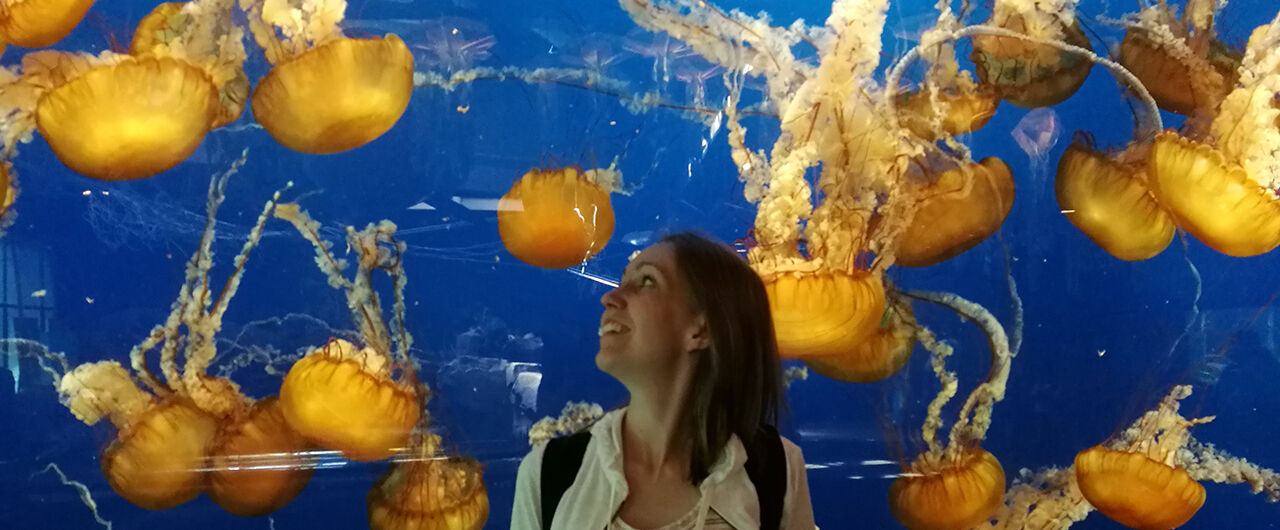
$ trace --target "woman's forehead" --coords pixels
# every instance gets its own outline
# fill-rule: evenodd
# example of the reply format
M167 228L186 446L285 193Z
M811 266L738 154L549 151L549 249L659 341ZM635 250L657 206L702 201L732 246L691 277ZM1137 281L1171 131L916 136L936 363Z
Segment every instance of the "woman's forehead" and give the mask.
M660 242L632 254L629 259L629 263L624 270L624 274L628 271L634 270L646 265L659 269L660 272L669 273L675 270L675 256L673 247L668 243Z

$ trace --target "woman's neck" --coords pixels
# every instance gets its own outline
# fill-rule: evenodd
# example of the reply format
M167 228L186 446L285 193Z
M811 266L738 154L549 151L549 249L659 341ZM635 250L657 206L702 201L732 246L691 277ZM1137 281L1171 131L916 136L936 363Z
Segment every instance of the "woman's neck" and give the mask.
M631 393L631 399L623 418L622 430L624 453L629 463L644 475L655 477L662 473L675 471L686 475L689 467L690 449L689 437L684 420L687 385L680 385L678 381L671 381L671 385L663 385L650 389L634 389Z

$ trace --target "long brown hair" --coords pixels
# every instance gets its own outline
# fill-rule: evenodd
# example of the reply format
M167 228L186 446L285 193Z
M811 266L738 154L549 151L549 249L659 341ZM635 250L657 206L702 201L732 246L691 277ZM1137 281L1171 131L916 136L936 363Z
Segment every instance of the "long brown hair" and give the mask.
M696 233L683 232L665 236L660 242L671 244L675 252L677 267L689 288L690 303L694 310L705 315L711 346L699 356L684 416L691 441L690 477L695 485L707 476L710 468L721 456L731 436L736 434L745 444L751 443L762 425L776 425L782 402L782 376L768 300L762 281L741 257L728 246Z

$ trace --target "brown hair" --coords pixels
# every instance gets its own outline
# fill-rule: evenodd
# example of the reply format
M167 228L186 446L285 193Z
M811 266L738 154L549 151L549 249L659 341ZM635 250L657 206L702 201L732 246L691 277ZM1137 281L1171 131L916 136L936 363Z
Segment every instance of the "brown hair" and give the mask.
M689 289L690 303L694 310L705 315L711 345L699 358L684 415L691 442L690 477L695 485L708 475L710 467L720 458L731 436L735 434L746 444L751 443L762 425L776 425L782 402L782 377L768 299L762 281L741 257L728 246L696 233L684 232L665 236L660 242L671 244L675 253L677 266Z

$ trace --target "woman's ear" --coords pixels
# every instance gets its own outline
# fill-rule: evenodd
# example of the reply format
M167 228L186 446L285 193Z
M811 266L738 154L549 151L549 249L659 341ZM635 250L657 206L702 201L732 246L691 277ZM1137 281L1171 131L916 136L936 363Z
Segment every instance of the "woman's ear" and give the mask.
M700 351L709 349L712 344L712 339L705 315L704 313L700 313L695 318L692 324L690 334L685 337L685 351L690 352Z

